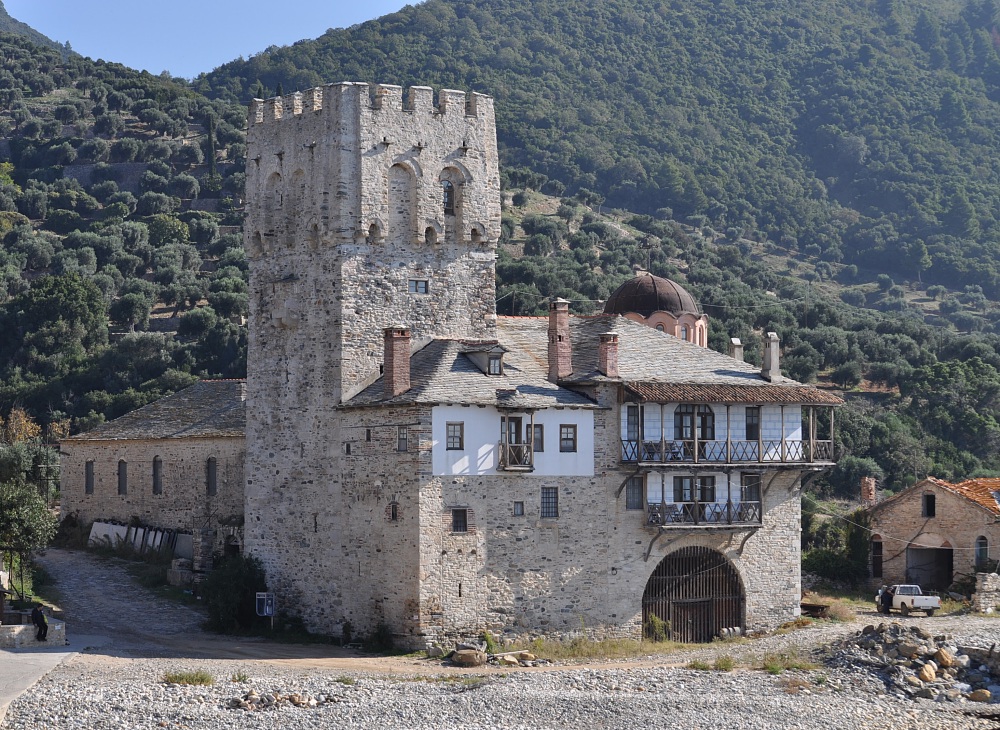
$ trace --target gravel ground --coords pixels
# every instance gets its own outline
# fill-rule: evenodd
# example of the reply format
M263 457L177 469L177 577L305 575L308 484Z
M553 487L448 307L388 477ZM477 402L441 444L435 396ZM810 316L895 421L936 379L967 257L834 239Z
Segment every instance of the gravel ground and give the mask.
M34 730L80 728L161 728L214 729L405 728L412 730L474 727L516 729L675 727L687 730L801 728L805 729L862 728L902 730L1000 728L1000 706L905 700L886 694L883 682L869 670L838 660L827 661L828 648L879 618L873 613L851 624L829 624L748 642L718 644L692 652L601 665L485 671L470 674L444 668L439 662L387 660L382 672L368 671L380 659L290 659L202 658L184 650L199 639L196 610L161 602L129 583L115 563L99 562L84 554L50 551L45 564L59 581L71 632L79 624L93 633L113 622L117 632L111 646L76 655L48 675L11 705L3 730ZM710 662L722 654L752 666L768 653L791 653L816 660L820 668L772 675L754 669L725 672L688 670L682 666L694 658ZM981 617L907 618L936 633L953 632L960 643L987 647L1000 642L1000 619ZM273 709L250 711L229 706L252 691L262 697L296 693L303 707L281 702ZM213 686L179 686L163 682L166 671L202 669L217 680ZM108 580L114 593L92 590L83 583ZM258 647L257 654L266 658L268 643ZM997 719L965 713L992 713ZM72 580L79 593L68 591Z

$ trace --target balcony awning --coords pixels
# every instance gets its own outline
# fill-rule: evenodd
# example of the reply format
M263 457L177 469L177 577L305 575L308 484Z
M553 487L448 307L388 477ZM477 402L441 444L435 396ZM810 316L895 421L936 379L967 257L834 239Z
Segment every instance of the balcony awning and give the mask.
M810 405L835 406L842 405L844 401L840 397L814 387L799 385L764 385L696 384L631 381L623 384L626 393L643 402L676 403L767 404Z

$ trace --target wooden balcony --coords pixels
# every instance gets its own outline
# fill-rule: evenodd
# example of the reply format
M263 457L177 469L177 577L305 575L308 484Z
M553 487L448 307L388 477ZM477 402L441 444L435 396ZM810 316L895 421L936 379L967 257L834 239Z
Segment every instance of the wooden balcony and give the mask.
M498 470L528 472L533 471L533 443L524 444L500 442L498 446L499 461L498 462Z
M680 465L703 464L715 465L780 464L829 464L834 462L833 440L793 440L787 439L747 441L654 440L626 440L621 440L623 462L642 465Z
M748 501L736 502L731 501L724 503L651 503L647 505L647 525L665 528L676 527L760 526L762 522L762 506L760 501Z

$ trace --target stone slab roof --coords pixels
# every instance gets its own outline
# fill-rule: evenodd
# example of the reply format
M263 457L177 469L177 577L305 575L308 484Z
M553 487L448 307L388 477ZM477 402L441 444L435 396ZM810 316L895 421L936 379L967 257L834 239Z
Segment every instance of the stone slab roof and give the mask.
M589 317L570 316L570 340L572 345L574 373L563 382L582 385L593 382L622 382L641 399L660 402L771 403L837 405L843 402L837 396L783 377L771 382L764 379L757 367L616 315L600 315ZM588 397L548 382L548 317L498 317L496 342L475 342L452 340L435 340L411 356L411 390L393 398L384 399L381 378L347 402L347 406L454 403L528 409L551 407L595 407ZM619 378L609 379L597 370L600 334L615 332L619 335ZM505 349L503 376L487 376L463 355L499 346Z
M644 400L667 402L794 403L820 405L839 405L843 401L835 395L784 377L769 382L761 376L759 367L694 344L617 315L601 315L590 317L570 317L570 338L573 350L573 373L565 382L609 381L597 370L600 334L615 332L619 337L619 379ZM544 365L547 360L547 317L502 317L497 321L501 343L513 342L532 353Z
M84 433L65 439L70 442L130 439L141 440L220 437L244 437L246 424L245 380L205 380L165 397Z
M875 512L885 505L892 503L915 491L921 491L928 486L935 486L946 490L975 503L995 515L1000 515L1000 478L980 478L967 480L956 484L932 477L927 478L902 491L872 508Z
M458 404L491 406L521 410L555 407L597 408L593 401L582 395L558 386L547 380L547 365L539 364L532 354L513 348L501 341L507 348L503 361L503 375L485 375L464 353L480 351L498 343L435 339L411 356L410 390L395 397L384 398L383 377L344 404L348 407L373 405L440 404Z

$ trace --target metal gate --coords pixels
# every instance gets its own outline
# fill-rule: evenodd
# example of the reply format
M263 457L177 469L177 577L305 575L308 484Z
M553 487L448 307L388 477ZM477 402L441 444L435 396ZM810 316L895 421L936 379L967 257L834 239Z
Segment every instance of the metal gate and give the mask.
M643 625L647 627L650 616L654 615L668 623L672 640L682 642L710 642L724 628L744 627L745 600L741 580L737 571L723 554L705 547L686 547L666 556L657 567L649 579L643 595Z

